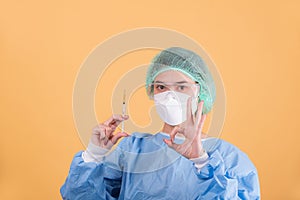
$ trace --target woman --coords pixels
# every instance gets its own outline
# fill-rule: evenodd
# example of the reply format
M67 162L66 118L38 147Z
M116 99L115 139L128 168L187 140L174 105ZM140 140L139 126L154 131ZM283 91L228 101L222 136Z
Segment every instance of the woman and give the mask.
M220 139L206 137L202 130L206 115L212 108L215 98L215 86L211 75L202 58L193 52L179 47L171 47L160 52L152 61L147 73L146 85L147 93L154 100L158 114L164 122L163 129L157 134L141 133L134 133L130 135L124 132L113 133L118 126L123 120L128 120L130 116L114 115L106 121L96 126L93 130L90 142L86 150L76 154L71 165L69 174L61 190L62 199L188 199L260 199L260 191L257 170L245 153L241 152L238 148ZM123 138L113 151L108 151L122 138Z

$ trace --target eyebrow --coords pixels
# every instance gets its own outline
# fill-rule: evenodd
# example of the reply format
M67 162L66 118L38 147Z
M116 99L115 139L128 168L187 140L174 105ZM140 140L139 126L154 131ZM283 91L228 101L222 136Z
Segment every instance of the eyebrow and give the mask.
M176 83L180 83L178 84L183 83L189 83L186 81L180 81L178 82L174 82ZM164 83L166 82L160 81L156 81L153 83Z

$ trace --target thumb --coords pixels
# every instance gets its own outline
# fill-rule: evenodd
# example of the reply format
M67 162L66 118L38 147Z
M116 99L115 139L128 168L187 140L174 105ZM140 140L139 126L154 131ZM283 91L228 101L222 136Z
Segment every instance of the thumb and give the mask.
M125 137L129 136L127 133L123 132L119 132L113 136L111 140L112 143L114 144L118 143L116 142L123 137Z

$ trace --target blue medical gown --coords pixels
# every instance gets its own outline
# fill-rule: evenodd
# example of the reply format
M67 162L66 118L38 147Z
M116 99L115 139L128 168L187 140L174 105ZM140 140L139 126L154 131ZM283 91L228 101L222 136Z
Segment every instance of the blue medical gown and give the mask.
M80 199L89 200L109 200L124 199L128 200L151 199L155 200L164 199L188 200L199 199L260 199L260 191L257 170L245 153L229 143L217 138L211 138L203 140L203 145L207 152L209 157L208 163L198 171L192 161L179 154L167 146L162 140L169 137L158 132L156 135L149 134L135 133L130 136L123 139L112 153L105 157L104 161L98 162L85 162L82 158L82 152L77 153L72 162L68 176L60 191L63 199L74 200Z

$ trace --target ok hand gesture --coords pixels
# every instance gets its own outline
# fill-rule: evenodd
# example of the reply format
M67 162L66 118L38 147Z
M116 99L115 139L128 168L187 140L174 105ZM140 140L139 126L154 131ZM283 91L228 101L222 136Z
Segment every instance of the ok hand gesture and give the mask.
M206 118L206 114L202 115L202 111L204 102L202 99L202 101L198 103L198 107L196 117L192 114L191 103L191 99L193 98L189 98L187 104L187 120L183 123L181 125L177 126L174 127L170 134L170 140L164 138L164 142L171 148L172 148L179 153L189 159L192 158L197 158L201 156L204 152L204 151L201 140L202 132L203 125ZM185 140L182 144L178 144L174 143L174 140L177 133L181 133L185 136Z

